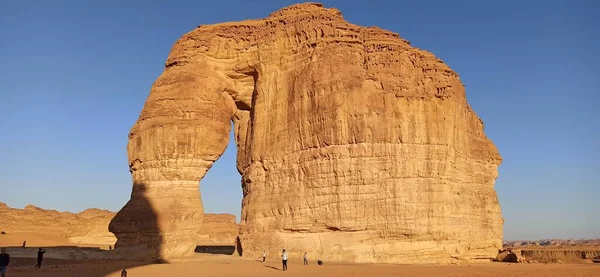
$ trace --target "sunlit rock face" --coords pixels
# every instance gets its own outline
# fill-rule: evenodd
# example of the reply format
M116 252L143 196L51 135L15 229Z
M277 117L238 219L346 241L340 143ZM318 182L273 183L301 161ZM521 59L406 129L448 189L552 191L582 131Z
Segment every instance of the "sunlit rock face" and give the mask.
M440 263L494 258L502 246L502 217L494 186L501 158L496 148L483 132L483 124L467 103L464 88L457 74L431 53L415 48L396 34L376 27L362 27L346 22L338 10L309 2L284 8L263 19L201 26L186 34L175 43L166 62L166 68L154 83L141 114L129 135L128 153L133 182L131 199L111 224L111 230L118 238L117 247L134 247L170 260L192 254L197 242L197 233L204 227L198 183L227 147L232 120L237 153L237 167L242 177L243 201L239 235L243 256L258 257L263 250L275 258L284 247L293 258L307 251L315 258L328 261L408 263Z

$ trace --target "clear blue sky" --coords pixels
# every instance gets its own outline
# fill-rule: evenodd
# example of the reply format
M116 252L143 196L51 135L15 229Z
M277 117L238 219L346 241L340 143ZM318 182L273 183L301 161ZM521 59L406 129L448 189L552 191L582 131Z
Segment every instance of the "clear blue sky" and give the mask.
M505 239L519 239L600 237L600 150L600 113L594 109L600 107L600 2L590 1L466 1L347 1L321 1L340 10L348 21L361 25L374 25L397 32L416 46L433 52L459 73L467 89L468 100L478 115L484 120L486 133L496 144L504 158L496 185L505 220ZM46 208L75 211L94 206L117 211L128 200L131 188L126 152L128 131L137 119L152 83L162 70L170 48L178 38L198 25L262 17L295 1L124 1L6 0L0 2L0 59L3 68L0 72L0 200L14 207L22 207L29 203ZM240 177L235 168L235 147L231 145L201 183L206 212L231 213L239 217L241 196Z

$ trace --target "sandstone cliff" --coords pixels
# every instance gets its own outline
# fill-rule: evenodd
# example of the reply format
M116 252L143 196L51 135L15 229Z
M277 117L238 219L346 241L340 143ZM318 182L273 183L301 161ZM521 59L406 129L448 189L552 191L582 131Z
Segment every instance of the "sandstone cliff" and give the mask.
M197 244L200 245L234 245L239 233L239 229L238 225L235 221L235 216L230 214L204 214L203 221L200 231L201 238Z
M116 241L116 237L108 231L109 222L113 219L115 213L107 210L95 209L87 209L79 213L61 212L54 210L46 210L29 204L23 209L10 208L4 203L0 203L0 230L10 234L14 233L33 232L66 238L70 243L79 244L113 245ZM199 231L199 238L195 241L199 244L218 245L233 245L238 235L238 226L233 215L227 214L204 214L205 229Z
M307 250L313 258L332 261L418 263L493 259L502 247L502 217L494 186L501 158L495 146L484 134L483 124L467 103L464 88L457 74L431 53L415 48L397 34L374 27L362 27L345 22L339 10L308 2L284 8L263 19L201 26L186 34L175 43L166 62L165 70L154 83L140 116L129 135L128 153L133 182L131 198L111 223L110 230L118 236L118 248L142 247L146 254L168 259L190 255L196 243L193 239L200 225L203 229L202 204L197 184L228 144L231 120L237 148L237 167L242 177L243 198L240 237L244 256L256 257L265 249L273 258L285 247L293 259Z
M45 210L32 205L28 205L23 209L16 209L8 207L5 203L0 203L0 229L8 233L21 232L30 232L41 233L66 238L70 243L79 244L98 244L111 245L115 243L116 239L114 235L108 231L108 225L114 216L114 213L106 210L94 209L88 209L79 213L61 212L54 210Z

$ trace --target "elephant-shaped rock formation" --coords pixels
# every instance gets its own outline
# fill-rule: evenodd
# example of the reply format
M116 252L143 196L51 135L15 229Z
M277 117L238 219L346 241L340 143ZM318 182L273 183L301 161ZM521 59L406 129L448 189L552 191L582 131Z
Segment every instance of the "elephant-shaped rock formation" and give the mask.
M164 71L154 83L140 116L129 135L128 155L133 182L131 198L110 224L110 230L119 238L115 246L169 260L192 255L197 235L203 227L203 210L198 183L227 147L232 121L243 196L239 240L244 256L258 257L263 250L275 258L284 247L292 258L308 251L313 258L328 261L403 263L440 262L493 259L502 247L502 217L494 186L502 159L493 143L484 135L483 124L467 103L464 87L455 72L429 52L415 48L397 34L375 27L362 27L346 22L338 10L312 2L284 8L263 19L200 26L179 39L169 54Z

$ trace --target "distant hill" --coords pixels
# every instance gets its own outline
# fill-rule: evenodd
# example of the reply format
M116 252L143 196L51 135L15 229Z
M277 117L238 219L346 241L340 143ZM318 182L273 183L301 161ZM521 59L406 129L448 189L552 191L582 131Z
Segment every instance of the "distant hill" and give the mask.
M64 212L43 209L32 205L27 205L22 209L12 208L0 201L0 230L8 234L13 233L32 233L45 234L65 238L69 243L78 244L114 245L116 238L108 229L108 225L116 213L106 210L91 208L78 213ZM235 216L230 214L205 214L203 226L199 226L198 244L228 244L233 245L238 234L238 226L235 221Z
M512 248L543 247L600 247L600 239L545 239L543 240L527 240L505 241L503 244L505 248Z

